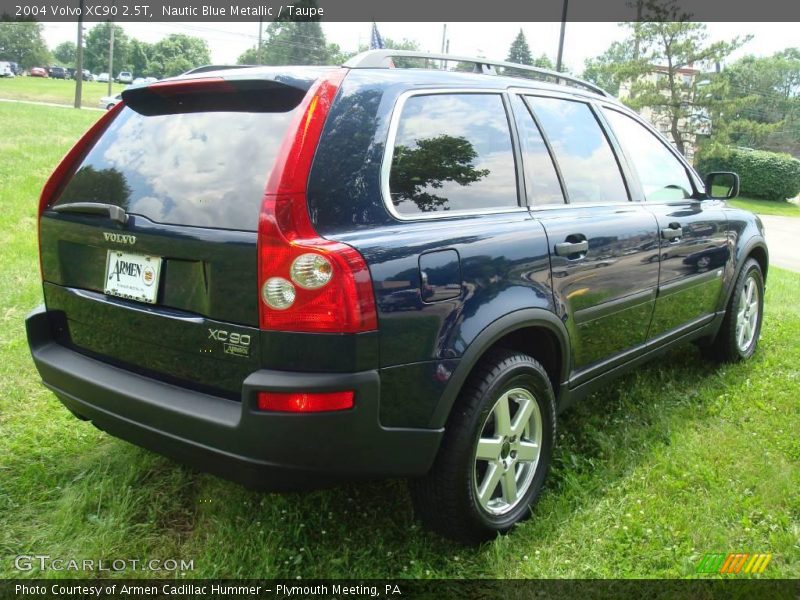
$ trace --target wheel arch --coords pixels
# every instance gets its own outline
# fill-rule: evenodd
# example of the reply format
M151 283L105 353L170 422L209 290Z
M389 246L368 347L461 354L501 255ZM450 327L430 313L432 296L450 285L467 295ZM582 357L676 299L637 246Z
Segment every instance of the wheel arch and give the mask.
M445 425L458 396L465 382L483 356L494 348L503 347L529 354L541 362L551 379L556 397L556 405L560 404L561 392L565 390L571 367L569 336L563 323L552 312L539 308L530 308L512 312L496 320L483 329L468 346L452 376L431 418L430 427L439 428Z
M766 284L769 261L768 249L764 237L757 236L750 239L736 254L736 267L728 289L725 294L721 310L726 310L737 281L740 275L742 268L749 258L753 258L758 262L761 269L765 285Z

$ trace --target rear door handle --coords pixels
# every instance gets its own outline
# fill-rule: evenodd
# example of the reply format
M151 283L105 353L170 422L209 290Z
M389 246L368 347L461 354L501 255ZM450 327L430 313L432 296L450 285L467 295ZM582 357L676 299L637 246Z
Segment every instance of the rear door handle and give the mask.
M558 256L568 256L576 254L584 254L588 252L589 245L587 240L576 242L564 242L555 244L555 251Z
M668 228L661 229L661 234L662 238L666 239L671 241L676 239L682 237L682 228L679 226L671 226Z

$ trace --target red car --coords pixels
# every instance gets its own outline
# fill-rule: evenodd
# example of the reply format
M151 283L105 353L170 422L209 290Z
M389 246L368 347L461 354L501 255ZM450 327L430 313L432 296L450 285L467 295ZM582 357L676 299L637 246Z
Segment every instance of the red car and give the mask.
M47 73L46 69L45 69L41 67L33 67L30 71L30 76L33 77L44 77L44 78L48 77L48 73Z

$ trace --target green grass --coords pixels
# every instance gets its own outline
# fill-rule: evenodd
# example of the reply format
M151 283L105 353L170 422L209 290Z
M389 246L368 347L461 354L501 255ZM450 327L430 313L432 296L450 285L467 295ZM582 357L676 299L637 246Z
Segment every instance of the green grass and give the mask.
M0 78L0 99L24 100L62 104L72 106L74 102L75 87L76 82L72 80L26 77L18 77L11 79ZM100 108L99 102L100 98L108 95L108 84L96 82L83 82L82 89L82 107ZM112 94L115 95L127 87L122 84L112 83Z
M462 548L421 530L414 520L402 481L349 486L306 494L274 495L252 492L208 475L197 473L111 437L72 417L39 382L25 342L23 318L40 300L35 214L39 189L61 154L99 113L18 105L0 105L4 134L0 141L0 410L0 577L19 576L10 557L23 553L82 558L180 558L194 560L195 570L186 577L556 577L690 577L704 551L772 552L774 556L763 577L800 578L800 304L800 275L774 268L770 272L762 343L753 361L733 366L715 366L701 360L693 345L674 351L592 396L561 419L554 467L534 517L508 536L478 548Z
M760 215L769 215L793 217L800 217L800 205L783 200L779 201L773 201L749 198L747 197L739 197L727 202L734 207L745 209Z

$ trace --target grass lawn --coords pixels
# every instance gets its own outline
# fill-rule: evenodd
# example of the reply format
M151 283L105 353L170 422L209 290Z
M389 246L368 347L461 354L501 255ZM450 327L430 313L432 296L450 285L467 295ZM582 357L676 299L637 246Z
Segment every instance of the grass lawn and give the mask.
M76 83L74 80L67 80L27 77L18 77L11 79L0 78L0 99L27 100L63 104L72 106L74 102L75 87ZM99 102L100 98L108 95L108 83L84 82L82 88L82 107L100 108ZM115 95L125 89L126 85L113 83L111 92Z
M745 209L760 215L769 215L795 217L800 217L800 207L796 204L785 201L773 201L749 198L747 197L739 197L732 200L727 200L729 204L735 207Z
M60 156L99 113L55 108L0 104L4 133L0 141L0 393L0 577L17 577L12 557L19 554L45 554L63 558L192 559L196 569L186 577L497 577L691 577L704 552L770 552L775 555L762 577L800 578L800 304L800 275L774 268L770 270L762 342L754 359L746 364L719 367L702 361L692 345L676 351L610 385L561 419L554 468L533 518L510 535L478 548L462 548L421 530L412 517L409 499L401 481L354 485L306 494L274 495L252 492L208 475L200 474L113 438L72 417L39 382L25 340L23 318L40 300L35 216L39 189Z

